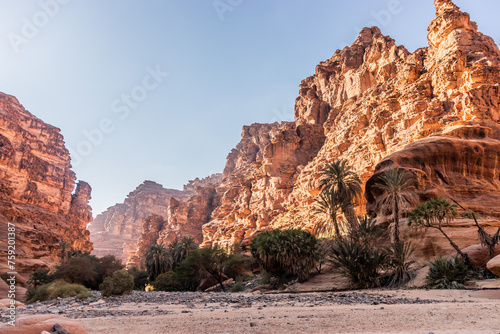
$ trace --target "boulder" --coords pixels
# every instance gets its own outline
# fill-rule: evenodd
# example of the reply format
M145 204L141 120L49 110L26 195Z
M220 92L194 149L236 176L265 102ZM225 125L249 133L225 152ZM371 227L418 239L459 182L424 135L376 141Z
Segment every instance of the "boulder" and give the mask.
M5 334L39 334L43 331L46 331L50 333L63 334L71 333L72 334L89 334L82 326L75 322L59 315L37 315L27 316L21 315L16 319L15 326L12 326L8 324L4 324L0 326L0 333Z
M497 255L496 257L490 260L487 264L487 269L491 271L494 274L500 277L500 255Z

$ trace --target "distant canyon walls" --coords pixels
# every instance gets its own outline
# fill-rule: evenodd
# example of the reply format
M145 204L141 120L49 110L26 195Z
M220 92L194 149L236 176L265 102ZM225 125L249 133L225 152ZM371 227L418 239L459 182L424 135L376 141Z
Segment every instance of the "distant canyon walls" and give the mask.
M222 175L216 174L201 180L197 179L188 183L182 191L167 189L152 181L146 181L129 194L124 202L111 207L95 218L89 226L92 241L94 245L94 254L98 256L113 255L120 259L125 263L140 266L142 257L151 244L158 242L167 244L176 239L185 236L194 237L199 244L202 240L201 226L208 222L215 196L214 185L219 183Z

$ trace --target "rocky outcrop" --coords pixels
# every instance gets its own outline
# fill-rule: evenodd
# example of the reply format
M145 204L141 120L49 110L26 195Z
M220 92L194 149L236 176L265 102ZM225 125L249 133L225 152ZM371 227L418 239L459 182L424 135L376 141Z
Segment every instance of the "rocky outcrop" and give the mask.
M223 180L217 191L220 197L219 205L212 214L212 220L207 224L203 226L204 246L216 244L229 249L234 243L240 243L249 238L257 231L267 226L276 215L286 211L285 201L291 192L297 177L306 164L314 157L323 143L324 138L322 125L308 124L298 125L288 122L269 124L255 124L243 127L242 140L228 156L226 166L223 173Z
M197 178L188 182L188 184L184 185L183 189L184 191L188 191L195 192L197 187L200 187L212 184L219 184L222 180L222 175L221 173L217 173L201 179Z
M205 178L189 181L182 191L164 188L163 186L152 181L146 181L129 194L124 202L111 207L96 217L90 225L91 239L94 244L94 254L97 256L114 255L130 266L142 266L145 253L151 244L158 242L168 244L177 237L189 236L201 243L202 239L201 226L208 222L212 209L212 200L215 195L214 184L218 184L222 178L222 174L215 174Z
M500 224L498 206L500 201L499 100L500 52L492 39L478 32L477 24L449 0L436 0L436 17L429 26L429 45L412 53L389 37L382 35L378 27L364 28L352 46L336 51L333 57L317 65L315 74L302 82L295 108L295 122L278 125L264 124L245 128L242 141L228 157L220 190L221 204L214 212L211 222L203 227L205 245L219 244L224 246L247 240L257 231L268 228L311 227L322 217L312 213L311 206L317 194L319 174L326 162L345 158L356 170L367 185L366 198L358 199L359 213L363 213L365 202L370 213L378 210L377 193L372 187L382 170L392 167L403 168L412 172L418 180L418 191L422 199L438 196L452 197L466 207L492 217L488 222L492 229ZM464 243L476 238L476 231L469 221L462 231ZM276 160L267 145L274 147L294 147ZM289 136L272 136L283 130L288 133L295 128L298 133L294 140ZM307 136L301 135L305 126L311 129ZM296 155L302 156L288 164L287 159L294 160ZM311 145L303 143L305 137Z
M165 219L161 216L153 214L143 220L142 225L142 231L136 245L135 252L129 258L127 262L127 268L136 267L140 268L144 268L144 264L147 252L149 251L151 245L158 243L159 233L163 228L165 224Z
M81 180L75 187L75 174L71 171L70 156L59 129L45 123L24 109L15 97L0 93L0 228L2 235L7 236L8 224L14 222L16 229L16 271L21 273L21 279L34 270L43 267L51 267L57 262L58 242L64 240L69 242L74 250L91 251L92 247L86 226L92 218L91 209L88 203L91 193L91 187ZM7 237L0 239L0 272L7 272Z
M89 230L91 233L91 240L94 244L94 249L93 253L97 256L113 255L120 259L125 263L130 255L135 253L137 241L141 235L143 220L153 214L166 217L168 213L168 205L172 196L182 200L187 199L191 193L182 191L162 188L164 187L152 181L145 181L127 196L124 202L111 207L96 217L89 226Z
M136 266L140 268L144 268L145 258L146 254L152 244L161 243L166 246L175 240L180 240L184 237L194 238L195 242L199 244L203 241L202 226L210 220L211 214L216 204L216 197L215 184L204 182L202 186L195 187L195 194L190 196L187 200L181 201L172 197L168 205L168 212L165 218L157 215L152 215L146 218L143 223L141 235L137 242L135 253L130 256L127 263L127 267L131 267ZM217 182L220 178L213 178L210 182Z

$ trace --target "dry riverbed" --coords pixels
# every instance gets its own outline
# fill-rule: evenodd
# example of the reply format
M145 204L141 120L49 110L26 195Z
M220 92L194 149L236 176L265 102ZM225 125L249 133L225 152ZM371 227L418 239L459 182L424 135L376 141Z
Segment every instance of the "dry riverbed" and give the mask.
M188 293L136 292L127 296L103 299L97 294L87 300L61 299L53 302L35 303L20 311L24 314L61 314L78 322L91 334L112 334L119 333L136 334L177 333L370 333L489 333L500 334L500 290L473 291L469 290L377 290L375 291L290 294L212 293Z

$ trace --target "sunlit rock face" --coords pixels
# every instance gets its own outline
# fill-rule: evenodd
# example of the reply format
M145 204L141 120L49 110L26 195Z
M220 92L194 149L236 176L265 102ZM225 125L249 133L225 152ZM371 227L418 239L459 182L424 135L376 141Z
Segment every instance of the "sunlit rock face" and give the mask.
M298 175L307 163L316 155L324 140L323 129L321 125L309 124L297 125L291 122L284 122L271 124L254 124L243 128L242 140L228 156L222 183L217 190L219 197L219 204L212 214L212 220L207 224L203 226L204 246L217 245L229 248L236 243L241 243L249 239L257 231L267 227L274 217L287 211L285 203L293 188Z
M372 185L383 170L394 166L410 170L418 179L418 193L422 199L439 196L451 197L466 207L492 217L492 227L498 225L500 194L500 108L500 52L492 39L478 32L477 24L450 1L436 1L436 17L429 26L428 46L411 53L375 27L363 29L353 45L337 51L332 58L318 64L314 75L302 81L295 107L295 122L279 124L256 124L244 128L241 142L228 156L223 182L218 191L220 206L215 209L210 222L203 227L204 244L228 246L237 242L247 243L254 234L263 229L296 227L311 228L319 216L312 213L311 206L317 193L319 174L325 163L338 159L347 159L367 184L367 197L358 200L360 214L366 204L369 212L375 212L379 204ZM460 246L475 243L476 233L469 224L460 234Z
M45 123L24 109L15 97L0 93L0 230L3 237L0 241L0 272L7 272L7 232L9 223L15 223L16 245L16 271L25 276L38 268L51 267L57 262L58 244L61 240L68 241L74 250L91 251L92 247L86 226L92 219L91 209L88 203L91 196L91 187L83 181L76 183L75 173L71 170L70 157L59 129Z
M170 193L158 185L144 197L139 188L125 201L97 217L90 227L96 254L114 254L134 265L142 266L146 250L152 242L168 243L183 236L192 236L204 246L218 245L228 249L237 243L247 246L251 238L261 231L276 228L312 228L322 217L310 210L317 194L320 172L326 163L340 159L346 159L360 176L366 189L365 197L357 199L357 213L377 213L378 222L387 222L388 218L380 209L379 194L373 186L383 171L394 167L409 171L416 181L416 190L421 200L440 196L455 200L465 207L482 213L489 232L499 225L500 181L500 113L499 106L500 52L492 39L478 32L477 25L451 1L436 1L436 17L429 26L428 46L411 53L375 27L363 29L356 41L317 66L314 74L302 81L296 102L294 122L249 125L243 128L241 142L229 153L223 174L199 187L188 187L181 193ZM403 228L403 234L419 243L419 256L426 258L450 252L451 248L434 232L418 233ZM476 231L471 222L464 220L450 228L460 247L476 244Z

